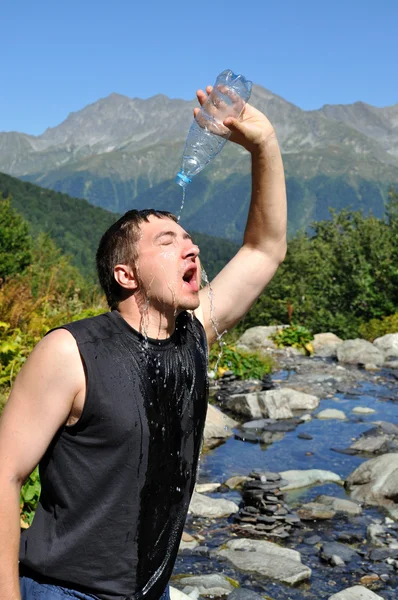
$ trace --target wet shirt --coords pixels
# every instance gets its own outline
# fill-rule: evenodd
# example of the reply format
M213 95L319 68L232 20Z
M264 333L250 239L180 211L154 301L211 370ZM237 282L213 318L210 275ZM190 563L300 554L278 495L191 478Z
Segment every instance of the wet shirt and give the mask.
M141 599L155 600L160 597L171 575L194 485L207 407L207 351L204 331L198 320L184 311L178 316L175 333L166 340L147 340L128 325L117 311L64 326L76 339L86 373L87 393L82 415L75 425L62 428L56 435L40 464L42 494L32 526L22 534L20 557L22 572L33 572L37 578L91 593L104 600Z

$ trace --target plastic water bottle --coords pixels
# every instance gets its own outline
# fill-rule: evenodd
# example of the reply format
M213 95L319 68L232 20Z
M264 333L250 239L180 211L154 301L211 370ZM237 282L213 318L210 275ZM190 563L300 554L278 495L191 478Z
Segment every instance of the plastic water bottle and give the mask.
M250 96L253 82L247 80L243 75L236 75L230 70L225 70L218 77L210 94L191 125L184 147L181 169L176 178L176 182L184 188L192 181L192 177L199 173L222 149L231 133L229 129L223 125L223 121L228 117L238 118Z

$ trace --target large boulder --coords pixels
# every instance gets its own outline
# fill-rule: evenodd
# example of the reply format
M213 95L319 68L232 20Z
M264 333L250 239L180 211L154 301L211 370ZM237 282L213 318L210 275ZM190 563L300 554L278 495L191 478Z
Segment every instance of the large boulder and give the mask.
M285 548L271 542L245 539L234 539L229 541L223 546L214 552L215 556L219 558L224 558L230 562L237 568L245 572L252 572L287 584L294 585L310 578L311 574L311 569L301 563L301 556L299 552Z
M229 437L233 436L232 429L239 424L231 418L224 414L218 409L209 403L208 407L204 431L204 448L210 449L215 447L226 441Z
M355 339L351 340L347 340L337 346L337 357L339 362L351 364L373 365L380 366L384 363L384 354L370 342L360 339Z
M287 419L293 417L293 411L306 410L306 411L315 409L319 404L319 399L315 396L308 394L289 388L280 388L282 389L271 390L246 394L235 394L230 396L228 400L228 408L237 415L254 419L268 418L277 419Z
M272 348L275 349L276 347L274 343L269 337L273 335L282 327L280 326L258 326L247 329L237 342L237 347L247 350L260 350Z
M333 358L337 356L337 346L343 342L343 340L333 333L329 332L324 333L315 334L312 344L315 356L324 357L333 357Z
M398 333L391 333L375 339L373 343L376 348L384 354L386 360L393 360L398 358Z
M396 500L398 500L398 453L389 453L367 461L361 464L346 480L345 485L350 491L353 498L358 501L370 505L385 505L394 508L397 506Z

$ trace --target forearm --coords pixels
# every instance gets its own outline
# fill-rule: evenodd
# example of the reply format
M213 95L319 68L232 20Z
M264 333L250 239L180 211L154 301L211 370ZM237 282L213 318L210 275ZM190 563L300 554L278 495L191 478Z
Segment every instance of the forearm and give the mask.
M15 482L10 482L8 478L1 477L0 514L0 539L2 542L2 548L0 564L0 600L21 600L20 592L18 570L18 559L20 539L20 512L19 508L20 486Z
M264 252L274 257L276 261L281 262L285 256L286 246L287 211L286 200L286 188L282 158L276 136L270 135L266 141L251 151L252 161L252 195L244 238L244 245Z

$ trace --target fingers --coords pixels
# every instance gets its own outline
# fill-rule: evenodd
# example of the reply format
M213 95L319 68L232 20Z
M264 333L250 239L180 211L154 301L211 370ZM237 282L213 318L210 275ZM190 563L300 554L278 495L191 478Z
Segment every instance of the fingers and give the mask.
M229 130L234 131L243 132L244 126L242 128L242 124L239 120L232 117L228 117L223 121L223 125L227 127Z
M202 89L197 90L196 94L200 105L203 105L205 101L206 101L208 96L211 92L213 88L212 86L208 86L204 89L206 89L206 91L200 90Z
M196 118L196 117L200 111L200 109L198 108L194 108L193 113L194 114L194 118Z

